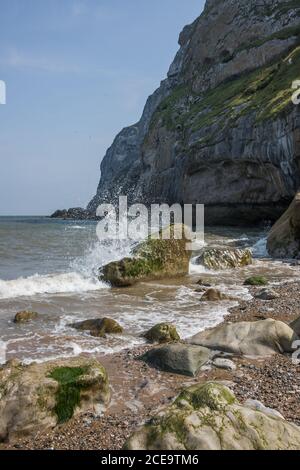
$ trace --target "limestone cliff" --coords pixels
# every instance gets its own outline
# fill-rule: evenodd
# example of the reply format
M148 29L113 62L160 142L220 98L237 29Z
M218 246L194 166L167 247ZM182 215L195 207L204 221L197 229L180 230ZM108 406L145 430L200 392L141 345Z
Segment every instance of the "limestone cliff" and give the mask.
M107 152L101 164L101 178L96 195L88 206L88 212L94 213L98 204L104 201L115 201L118 195L128 195L130 202L201 203L206 204L206 222L211 223L228 223L255 222L266 219L275 220L289 204L300 184L300 110L291 101L293 80L300 79L300 0L208 0L201 16L183 30L179 39L180 48L170 69L167 78L147 101L141 120L136 124L123 130L117 137Z

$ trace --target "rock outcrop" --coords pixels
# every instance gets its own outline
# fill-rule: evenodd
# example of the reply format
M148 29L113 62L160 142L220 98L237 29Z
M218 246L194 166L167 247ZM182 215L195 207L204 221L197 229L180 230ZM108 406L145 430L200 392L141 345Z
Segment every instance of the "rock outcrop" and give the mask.
M237 268L246 266L252 264L252 252L248 249L242 249L227 247L204 247L201 251L200 255L195 259L195 264L202 265L207 268L213 270L217 270Z
M129 450L298 450L300 446L300 427L288 422L276 411L265 407L260 403L249 400L243 405L239 403L232 391L224 385L214 382L208 382L202 385L196 385L185 390L179 395L173 404L159 413L132 435L127 442L125 448Z
M210 349L229 353L237 355L256 356L269 356L276 353L294 353L293 342L299 339L293 330L286 324L280 321L270 319L258 321L254 322L224 323L212 329L201 332L190 338L188 342L191 344L202 346Z
M300 23L300 5L298 1L280 0L267 0L260 2L253 0L208 0L202 14L190 25L185 27L179 38L180 48L165 80L158 89L148 100L139 123L125 129L118 135L101 163L101 178L96 195L88 206L89 213L95 214L97 206L103 202L114 202L119 195L127 195L130 202L159 203L202 203L206 205L206 223L248 224L267 219L276 220L289 205L300 183L299 159L300 155L300 108L291 102L293 80L299 79L300 57L299 39Z
M24 365L16 360L10 361L0 368L0 441L11 437L24 435L55 426L68 420L75 414L88 411L97 413L108 404L110 394L107 375L105 369L97 360L81 357L48 362L40 364L34 363L30 365Z
M131 286L140 281L144 281L188 275L189 269L190 252L188 249L188 239L184 225L179 224L163 229L159 234L159 238L149 238L135 247L132 253L132 257L123 258L119 261L111 262L100 269L100 280L110 283L113 287L126 287ZM169 235L169 239L164 238Z
M267 249L270 255L279 258L296 258L300 257L300 191L299 191L288 209L275 224L270 231L267 242Z

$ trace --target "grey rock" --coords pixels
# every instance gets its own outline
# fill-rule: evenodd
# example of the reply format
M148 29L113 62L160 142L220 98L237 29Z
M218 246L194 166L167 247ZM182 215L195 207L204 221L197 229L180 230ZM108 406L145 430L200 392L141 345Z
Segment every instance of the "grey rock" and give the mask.
M232 371L236 370L236 366L233 361L229 360L230 359L220 358L218 357L213 360L213 365L218 368Z
M277 292L272 289L263 289L259 291L255 296L256 299L267 301L274 300L280 297L280 295L276 293Z
M208 349L202 347L176 343L178 344L172 344L150 350L141 357L145 362L154 367L167 372L176 373L189 376L195 376L203 365L207 364L214 355L214 353Z
M300 317L298 318L292 322L291 322L289 326L290 326L290 327L300 338Z
M227 247L204 247L201 251L200 255L196 258L195 263L203 266L209 269L218 270L234 268L243 267L252 264L252 252L248 249L242 249Z
M293 352L294 350L292 346L294 341L299 339L295 333L289 326L282 322L271 319L252 322L226 323L209 330L204 331L197 334L188 340L189 343L202 346L214 350L222 351L238 355L255 356L269 356L276 353Z

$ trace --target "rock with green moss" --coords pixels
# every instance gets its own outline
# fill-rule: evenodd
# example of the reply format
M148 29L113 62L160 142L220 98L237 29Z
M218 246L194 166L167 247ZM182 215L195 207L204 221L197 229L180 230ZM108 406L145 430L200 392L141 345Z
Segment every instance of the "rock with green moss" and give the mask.
M146 331L145 337L148 341L153 342L161 343L172 342L180 341L180 337L175 326L169 323L160 323L151 328L147 333Z
M185 389L177 398L174 403L159 413L134 433L127 441L125 448L129 450L228 450L298 450L300 446L300 427L286 421L276 412L257 402L247 402L243 405L237 400L233 392L222 383L208 382Z
M259 276L253 276L248 278L244 281L244 285L253 286L264 286L268 284L268 280L263 276L257 275Z
M109 318L104 318L100 319L91 319L78 322L69 325L69 326L81 331L89 331L92 336L97 337L103 337L108 334L119 334L123 333L123 329L116 320Z
M33 320L37 319L39 315L37 312L29 311L19 311L15 316L13 321L15 322L13 323L26 323Z
M217 270L221 270L226 269L243 267L252 264L252 252L248 249L242 249L227 247L204 247L201 251L200 255L196 259L196 264L202 265L208 269Z
M100 280L110 283L113 287L124 287L131 286L140 281L144 281L182 276L188 274L190 257L188 228L179 224L164 229L159 234L159 238L149 238L137 246L132 253L132 257L128 257L116 262L112 262L101 268Z
M36 364L25 365L16 360L10 361L0 368L0 441L13 437L34 433L41 430L54 427L58 424L68 421L74 415L88 411L97 414L108 404L110 397L108 378L105 368L97 360L84 357L78 357Z
M215 353L206 348L197 346L177 343L178 344L172 344L153 349L145 353L141 358L144 361L151 366L164 371L172 373L177 373L182 375L193 376L197 375L202 366L208 363L215 355Z
M268 236L267 245L267 249L270 255L277 258L296 258L300 256L300 191L299 191L288 209L280 218L272 228Z
M205 347L211 349L225 352L237 355L256 356L269 356L276 353L290 353L294 351L293 346L293 342L299 339L293 330L286 324L280 321L270 319L252 322L224 323L214 328L200 332L188 340L189 343Z

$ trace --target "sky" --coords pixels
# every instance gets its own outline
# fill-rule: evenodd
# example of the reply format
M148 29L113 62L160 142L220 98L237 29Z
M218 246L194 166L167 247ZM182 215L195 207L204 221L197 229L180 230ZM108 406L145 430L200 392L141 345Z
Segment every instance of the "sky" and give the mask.
M85 207L96 191L100 176L100 162L117 133L123 128L138 121L147 98L165 77L178 48L178 36L183 27L193 21L202 11L205 0L7 0L0 0L0 79L6 83L6 105L0 104L0 215L48 215L58 208Z

